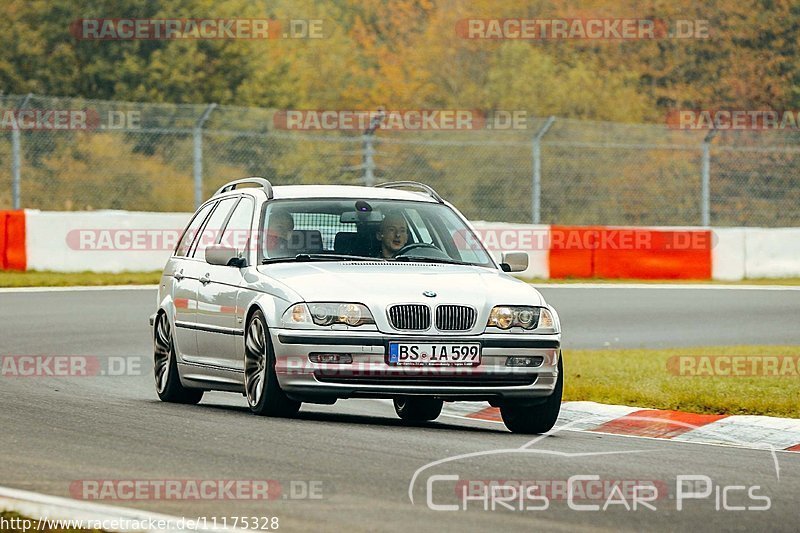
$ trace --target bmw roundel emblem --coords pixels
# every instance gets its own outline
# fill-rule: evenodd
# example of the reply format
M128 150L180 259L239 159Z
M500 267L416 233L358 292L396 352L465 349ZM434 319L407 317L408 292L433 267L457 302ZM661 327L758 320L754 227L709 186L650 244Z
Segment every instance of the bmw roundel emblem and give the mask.
M422 292L424 293L422 294L427 297L431 297L432 298L437 296L437 293L433 291L428 291L430 290Z

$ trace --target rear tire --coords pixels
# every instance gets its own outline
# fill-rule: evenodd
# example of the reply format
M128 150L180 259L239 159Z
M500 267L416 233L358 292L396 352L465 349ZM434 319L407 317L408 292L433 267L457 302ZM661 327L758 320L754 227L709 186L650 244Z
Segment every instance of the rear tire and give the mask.
M245 393L251 412L259 416L282 417L290 417L295 415L301 407L301 402L288 398L280 387L275 370L275 357L263 313L259 310L253 313L245 331Z
M393 400L395 410L398 416L403 420L417 422L435 420L441 413L443 406L443 401L432 398L405 398Z
M557 421L560 410L563 391L563 366L561 354L559 354L558 371L558 377L553 393L541 404L532 406L518 405L511 403L501 406L500 409L503 421L507 428L514 433L527 434L538 434L545 433L551 430Z
M154 332L154 372L156 391L161 401L170 403L195 404L200 402L204 394L203 390L184 387L181 383L176 358L173 335L169 320L165 313L159 313L155 323Z

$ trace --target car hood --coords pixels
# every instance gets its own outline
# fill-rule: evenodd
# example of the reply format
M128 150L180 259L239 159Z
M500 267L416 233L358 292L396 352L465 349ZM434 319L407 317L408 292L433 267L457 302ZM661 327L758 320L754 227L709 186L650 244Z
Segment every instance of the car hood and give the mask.
M498 270L472 266L421 263L371 262L313 262L302 263L292 262L258 266L258 270L262 274L279 281L298 295L298 300L353 302L383 306L393 303L451 303L471 305L479 309L483 307L503 304L512 305L544 305L544 300L539 292L531 286ZM428 297L422 294L427 290L436 293L436 297Z

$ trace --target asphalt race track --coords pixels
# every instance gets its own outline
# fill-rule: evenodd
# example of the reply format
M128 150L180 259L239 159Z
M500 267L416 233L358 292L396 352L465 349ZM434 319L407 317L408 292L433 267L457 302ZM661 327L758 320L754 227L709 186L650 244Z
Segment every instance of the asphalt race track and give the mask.
M116 377L0 377L0 485L67 497L84 480L275 480L276 498L268 501L228 500L187 501L161 498L100 502L188 517L279 517L281 531L332 530L355 531L561 531L672 530L701 529L796 531L800 512L800 455L562 430L541 439L512 435L499 424L443 415L435 424L402 426L389 403L369 400L343 401L333 406L305 405L296 420L252 417L240 395L209 393L198 407L159 403L152 384L150 361L152 347L148 318L155 306L155 290L104 290L55 292L0 292L0 355L86 355L101 358L126 356L143 363L141 368ZM558 308L564 326L568 365L568 348L639 347L800 343L800 291L544 287L541 292ZM574 505L600 505L600 510L574 510L559 489L544 491L548 499L517 501L508 490L495 498L464 500L460 489L465 482L480 488L488 480L534 480L556 488L575 475L598 476L602 482L633 482L660 487L658 497L633 509L630 493L601 510L609 495L575 498ZM708 476L685 490L680 507L676 484L680 475ZM433 510L429 507L467 503L468 511ZM711 489L707 497L688 500L685 493Z
M686 285L675 287L664 286L627 288L621 287L584 288L578 285L557 287L543 286L539 288L548 302L555 306L561 316L565 348L658 348L692 346L770 345L795 345L800 343L800 287L767 288L728 288L724 286L709 286L700 290Z

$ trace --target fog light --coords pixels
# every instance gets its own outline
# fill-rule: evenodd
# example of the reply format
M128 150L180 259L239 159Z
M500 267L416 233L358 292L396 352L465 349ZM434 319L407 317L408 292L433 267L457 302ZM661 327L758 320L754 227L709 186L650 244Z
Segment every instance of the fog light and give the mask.
M543 362L543 356L513 356L507 358L506 366L515 367L536 367L540 366Z
M309 360L314 363L346 364L352 364L353 359L351 354L337 353L313 353L309 355Z

